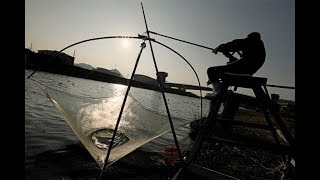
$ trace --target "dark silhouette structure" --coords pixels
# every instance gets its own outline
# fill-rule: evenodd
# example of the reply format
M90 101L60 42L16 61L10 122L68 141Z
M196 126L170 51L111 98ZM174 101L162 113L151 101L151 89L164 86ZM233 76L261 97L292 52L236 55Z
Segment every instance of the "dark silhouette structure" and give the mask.
M219 46L213 50L214 53L221 52L231 60L224 66L210 67L207 72L209 79L208 84L212 83L214 89L216 93L211 98L209 113L206 119L197 120L190 124L192 131L190 135L195 134L191 138L195 140L186 161L188 163L192 162L198 155L202 147L203 142L207 141L224 143L234 145L238 145L257 148L264 150L271 151L278 154L286 161L283 173L285 177L295 176L293 170L295 165L291 162L296 158L296 147L295 136L292 135L292 129L289 129L288 122L283 121L281 113L281 108L279 104L279 94L272 94L270 96L266 87L267 83L267 78L263 77L257 77L251 76L258 70L259 70L265 61L266 54L264 46L259 33L253 32L248 35L245 39L237 39ZM253 109L252 116L256 118L263 117L259 120L265 120L265 123L261 123L249 118L242 119L236 114L243 112L240 108L240 104ZM255 97L242 94L235 92L238 87L242 88L251 89L254 93ZM235 58L232 53L239 52L240 59ZM218 113L222 104L224 105L221 113ZM260 132L264 131L267 133L256 133L254 136L252 132ZM269 137L265 134L268 133L273 136ZM235 90L229 90L232 86ZM287 104L282 104L283 107Z
M168 73L166 72L159 72L155 75L157 75L157 81L156 79L157 83L159 83L160 85L160 83L164 85L165 84L165 80L168 75Z
M64 53L60 53L56 58L55 56L58 52L59 51L49 50L38 50L38 52L37 53L32 51L29 49L25 49L25 64L26 68L31 68L44 67L49 65L54 66L73 66L74 64L74 57L68 55Z
M259 33L257 32L251 32L246 38L242 39L236 39L230 42L220 45L212 51L216 54L219 52L223 53L228 59L229 57L229 62L224 66L209 67L207 71L208 77L209 78L208 85L212 83L215 89L219 91L219 81L224 72L239 74L245 74L252 75L257 72L257 70L261 68L265 61L266 55L264 44ZM240 57L239 59L234 56L235 51Z

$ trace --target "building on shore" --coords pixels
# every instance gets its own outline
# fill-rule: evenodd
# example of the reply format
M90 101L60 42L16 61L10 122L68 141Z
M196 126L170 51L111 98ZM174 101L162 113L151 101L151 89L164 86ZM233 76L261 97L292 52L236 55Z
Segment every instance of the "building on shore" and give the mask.
M135 74L133 78L133 80L145 83L152 85L156 85L156 80L148 76L139 74Z
M165 82L166 77L168 77L168 73L166 72L159 72L155 75L157 76L156 82L159 84L162 83L160 84L165 85L166 80Z

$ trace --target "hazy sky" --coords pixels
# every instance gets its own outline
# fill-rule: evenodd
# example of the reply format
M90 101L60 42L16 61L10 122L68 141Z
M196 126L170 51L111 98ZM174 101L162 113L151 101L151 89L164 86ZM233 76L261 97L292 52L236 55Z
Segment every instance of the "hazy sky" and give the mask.
M268 77L268 84L288 86L295 86L295 0L289 0L150 0L141 1L131 0L97 0L93 1L83 0L25 0L25 47L30 48L32 42L32 50L35 51L44 49L59 50L73 43L86 39L105 36L125 35L130 36L136 36L146 31L140 2L142 2L145 10L149 30L177 38L214 48L220 44L239 38L245 38L248 33L255 31L260 32L266 48L267 56L265 64L254 76ZM111 69L117 68L125 77L129 77L131 73L140 48L141 40L130 40L126 42L122 39L111 39L91 42L79 45L64 51L71 56L76 50L75 63L86 63L96 67ZM175 41L151 34L151 37L174 49L187 59L198 73L202 86L206 86L207 76L206 72L208 67L226 64L227 60L222 54L215 55L209 50ZM168 72L167 82L182 83L197 85L197 80L191 68L178 56L160 45L153 43L153 47L159 70ZM149 45L147 42L147 48L144 50L138 66L137 73L146 75L155 78L155 71ZM280 98L295 100L295 91L268 87L269 93L280 93Z

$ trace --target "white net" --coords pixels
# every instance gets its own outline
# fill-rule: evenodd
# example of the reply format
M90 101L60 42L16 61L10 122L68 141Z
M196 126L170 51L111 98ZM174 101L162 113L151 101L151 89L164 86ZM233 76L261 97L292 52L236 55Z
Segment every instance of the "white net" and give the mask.
M43 90L83 144L102 169L109 145L121 107L127 87L120 85L104 83L104 86L108 86L103 93L106 93L105 97L94 97L69 92L75 92L68 88L68 92L44 86ZM126 102L117 133L109 158L108 165L110 165L126 155L150 141L172 130L171 129L161 93L144 89L132 88ZM193 101L180 102L178 95L167 94L169 106L175 128L180 127L199 117L200 108L199 107L199 99L194 98Z

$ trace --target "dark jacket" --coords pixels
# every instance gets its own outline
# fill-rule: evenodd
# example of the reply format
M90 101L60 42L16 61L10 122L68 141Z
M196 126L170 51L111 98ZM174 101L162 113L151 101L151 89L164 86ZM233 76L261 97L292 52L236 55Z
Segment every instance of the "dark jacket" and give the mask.
M266 53L263 41L259 38L255 37L248 37L244 39L236 39L230 42L223 44L222 44L218 47L217 51L224 53L235 52L241 51L242 53L241 57L238 63L240 63L247 66L246 68L251 69L256 71L257 70L262 66L265 61L266 55Z

